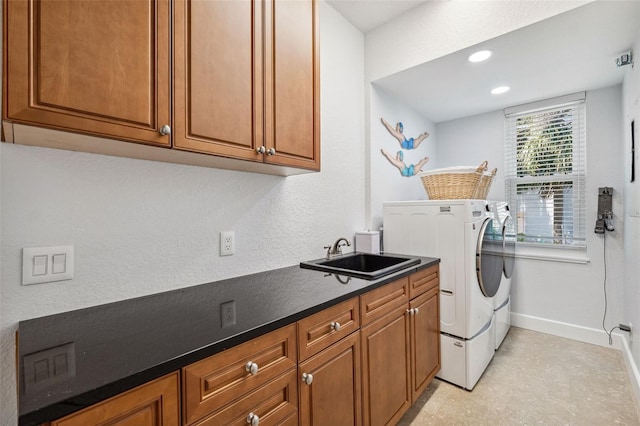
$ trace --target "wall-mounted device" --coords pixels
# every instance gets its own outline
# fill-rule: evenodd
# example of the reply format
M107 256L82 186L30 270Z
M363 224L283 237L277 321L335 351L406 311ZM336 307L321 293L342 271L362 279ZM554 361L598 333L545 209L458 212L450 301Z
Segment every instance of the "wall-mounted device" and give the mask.
M612 231L615 229L613 225L612 203L613 187L600 187L598 191L598 208L596 224L594 232L598 234L603 234L607 231Z
M633 61L632 52L628 51L618 57L617 57L615 61L617 66L619 67L627 65L633 65Z

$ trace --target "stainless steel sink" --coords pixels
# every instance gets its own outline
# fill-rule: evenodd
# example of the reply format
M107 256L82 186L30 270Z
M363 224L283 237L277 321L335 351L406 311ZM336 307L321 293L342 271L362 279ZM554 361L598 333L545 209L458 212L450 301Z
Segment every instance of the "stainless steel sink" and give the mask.
M329 259L324 258L300 263L300 267L338 274L373 280L420 263L420 259L415 257L393 255L389 255L362 253L352 253Z

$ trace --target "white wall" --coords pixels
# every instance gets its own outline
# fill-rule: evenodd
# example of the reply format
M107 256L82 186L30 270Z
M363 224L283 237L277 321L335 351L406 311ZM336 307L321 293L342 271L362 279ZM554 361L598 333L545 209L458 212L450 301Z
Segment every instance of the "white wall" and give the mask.
M640 206L640 71L638 56L640 52L640 29L633 47L636 64L632 67L627 66L625 70L625 77L623 85L623 119L622 128L624 143L624 189L625 199L623 215L625 220L624 239L624 270L625 282L623 295L624 305L624 323L633 323L633 333L636 341L630 340L631 350L636 366L640 366L640 344L638 330L640 330L640 262ZM636 175L635 182L630 183L631 165L631 140L630 123L635 119L635 169Z
M568 253L573 257L587 257L591 262L583 264L517 258L512 291L512 310L517 315L524 315L531 321L556 321L594 330L599 343L606 344L608 340L604 334L599 335L604 307L603 290L604 269L603 264L603 237L592 232L595 223L597 206L597 187L610 186L614 187L613 208L615 216L616 231L607 234L607 290L608 298L607 329L622 321L623 266L623 237L625 230L623 215L623 138L621 133L622 101L620 85L609 88L587 92L587 181L586 186L587 208L586 212L587 250L582 253ZM437 124L438 144L437 154L440 167L473 164L487 158L491 168L498 167L499 172L489 195L489 199L504 199L504 118L502 110L461 119Z
M389 95L374 85L370 85L370 123L368 144L370 165L370 170L368 190L370 191L369 225L371 229L376 230L382 225L383 210L381 205L387 201L397 201L419 199L426 199L426 194L418 176L406 177L383 156L381 148L394 156L399 150L403 152L405 165L415 164L425 157L429 157L429 162L421 169L425 171L435 168L437 163L436 149L437 143L435 125L429 120L423 117L404 103ZM397 122L402 122L404 127L404 134L407 138L416 137L426 131L430 134L416 149L410 150L402 149L399 143L388 131L381 122L381 117L394 127Z
M504 198L504 116L502 111L497 111L436 124L436 131L438 135L437 154L439 162L438 167L463 166L478 166L484 161L488 161L490 170L498 169L487 198L496 200Z
M324 255L323 246L364 228L364 37L323 1L321 5L321 106L322 172L287 178L6 144L1 144L1 190L3 205L1 221L2 261L0 296L2 358L1 364L0 425L16 424L14 333L18 321L26 319L289 265ZM73 244L75 248L75 278L71 281L21 287L21 248L26 247ZM222 229L236 232L236 255L229 257L218 257L219 233Z
M460 50L588 3L593 0L579 1L560 1L538 0L536 1L428 1L366 34L366 71L367 81L372 81L402 71L456 51Z

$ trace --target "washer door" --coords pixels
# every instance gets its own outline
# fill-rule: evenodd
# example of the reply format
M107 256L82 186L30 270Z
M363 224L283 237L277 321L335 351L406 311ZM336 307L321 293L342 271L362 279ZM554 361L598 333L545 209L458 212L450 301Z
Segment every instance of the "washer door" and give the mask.
M503 261L504 267L503 271L506 278L511 278L513 274L515 263L515 256L517 236L515 228L515 223L511 216L507 216L504 221L503 232L503 242L504 248L503 252L504 257Z
M476 262L477 276L481 292L486 297L493 297L497 292L501 283L503 267L503 244L502 233L499 224L494 225L494 219L486 219L482 225L479 236L476 254Z

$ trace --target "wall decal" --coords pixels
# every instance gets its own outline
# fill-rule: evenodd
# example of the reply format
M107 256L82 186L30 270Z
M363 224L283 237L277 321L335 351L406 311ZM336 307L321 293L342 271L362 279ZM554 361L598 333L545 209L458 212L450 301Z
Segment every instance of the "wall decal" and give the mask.
M381 153L386 157L391 164L398 168L402 176L406 177L410 177L422 171L422 167L429 161L429 157L425 157L416 164L415 165L411 164L408 166L404 163L403 158L404 156L402 151L398 151L395 156L387 152L383 149L381 149Z
M383 149L381 149L381 153L386 157L389 162L399 170L402 176L406 177L410 177L422 171L422 168L429 160L428 156L423 158L415 164L411 164L407 166L404 162L404 155L402 150L398 151L395 156L391 154ZM390 125L385 119L381 117L381 122L393 137L397 139L402 149L411 150L415 149L429 136L429 132L424 132L416 138L406 138L403 133L404 127L402 122L398 122L395 128Z
M429 136L429 132L424 132L416 138L411 138L407 139L403 133L403 126L402 122L398 122L395 128L390 125L383 117L381 120L382 124L386 127L390 134L396 138L400 144L402 149L415 149Z

